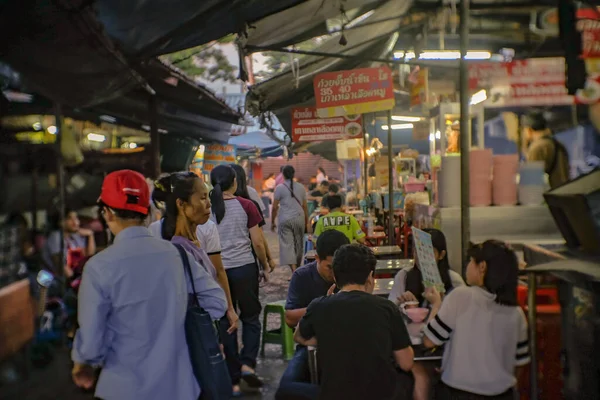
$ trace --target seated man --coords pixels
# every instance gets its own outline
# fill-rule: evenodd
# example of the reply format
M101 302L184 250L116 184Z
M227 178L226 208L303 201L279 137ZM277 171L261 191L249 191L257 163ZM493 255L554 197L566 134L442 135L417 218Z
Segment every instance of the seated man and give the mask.
M313 197L322 197L328 193L329 191L329 183L327 180L323 180L318 186L316 190L311 191L310 196Z
M335 230L344 234L350 242L355 241L364 244L366 235L362 230L358 222L354 216L341 212L342 200L339 195L332 195L327 198L327 205L330 211L327 215L320 217L316 224L314 231L313 239L318 238L324 231Z
M343 245L336 253L333 262L333 271L336 284L340 292L331 296L318 298L310 304L295 333L294 338L300 344L308 346L317 346L318 368L321 379L319 399L370 400L384 400L402 399L407 389L402 385L400 375L396 369L396 363L403 371L410 371L413 365L413 353L409 336L400 311L393 303L383 298L372 295L376 260L372 250L365 246L357 244Z
M321 207L329 208L328 203L328 198L331 196L338 195L340 196L342 200L342 205L344 202L344 198L342 194L340 192L340 188L338 184L332 183L333 184L329 184L328 190L325 192L322 198L321 203Z
M308 264L297 269L292 276L289 287L286 305L285 321L288 326L295 328L299 321L306 312L306 307L316 298L327 295L334 286L333 273L331 266L333 256L337 249L350 242L346 236L336 230L332 230L322 234L316 243L317 261ZM276 395L277 400L289 400L316 399L318 395L318 386L310 384L308 361L308 352L305 346L298 345L294 357L289 363L287 368L282 377Z

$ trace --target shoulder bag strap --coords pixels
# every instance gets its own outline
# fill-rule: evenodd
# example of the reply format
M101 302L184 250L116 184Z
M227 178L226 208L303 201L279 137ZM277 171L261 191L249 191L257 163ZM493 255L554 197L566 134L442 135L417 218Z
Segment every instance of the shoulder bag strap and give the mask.
M198 300L193 277L188 257L186 252L184 248L179 244L174 244L180 254L185 272L189 279L192 289L194 300L195 305L200 306Z
M299 200L295 195L291 187L284 183L283 184L290 192L293 199L300 205L303 210L304 208L302 204L301 204Z

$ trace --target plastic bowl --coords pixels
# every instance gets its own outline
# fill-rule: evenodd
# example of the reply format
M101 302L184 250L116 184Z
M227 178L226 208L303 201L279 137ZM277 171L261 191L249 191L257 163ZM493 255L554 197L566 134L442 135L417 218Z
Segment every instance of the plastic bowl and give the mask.
M408 308L404 310L405 313L412 322L416 323L420 323L424 321L427 316L429 312L429 308Z

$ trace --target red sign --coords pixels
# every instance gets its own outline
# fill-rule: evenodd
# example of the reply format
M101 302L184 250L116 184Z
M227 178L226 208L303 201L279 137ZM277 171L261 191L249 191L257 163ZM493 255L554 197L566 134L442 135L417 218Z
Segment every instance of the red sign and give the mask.
M317 111L314 107L292 108L292 139L293 143L320 141L326 141L346 139L354 139L363 137L362 126L362 115L354 115L326 118L321 118L317 115Z
M504 63L474 63L469 65L469 84L472 91L479 89L488 89L488 106L522 106L574 104L573 96L569 96L565 84L565 58L535 58Z
M369 68L323 73L315 76L314 81L315 98L319 117L330 117L390 110L395 105L391 70L386 66L375 68Z
M577 10L577 18L576 29L581 33L582 49L581 58L595 58L600 57L600 9L584 7Z

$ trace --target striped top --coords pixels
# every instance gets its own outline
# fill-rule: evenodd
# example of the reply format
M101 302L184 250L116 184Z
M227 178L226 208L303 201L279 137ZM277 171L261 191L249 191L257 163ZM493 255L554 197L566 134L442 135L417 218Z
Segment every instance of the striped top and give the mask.
M217 226L219 236L221 244L221 253L223 264L225 269L229 269L239 267L256 262L252 251L252 247L249 231L253 227L257 226L262 219L259 211L252 201L238 197L230 199L225 199L225 215L223 219ZM213 213L210 218L216 223L216 217Z
M494 295L479 287L462 286L456 288L446 296L438 313L425 328L424 334L438 346L446 343L442 365L442 381L448 386L478 395L491 396L503 393L516 385L514 373L515 367L528 364L530 360L527 321L521 308L517 306L504 306L496 303Z

